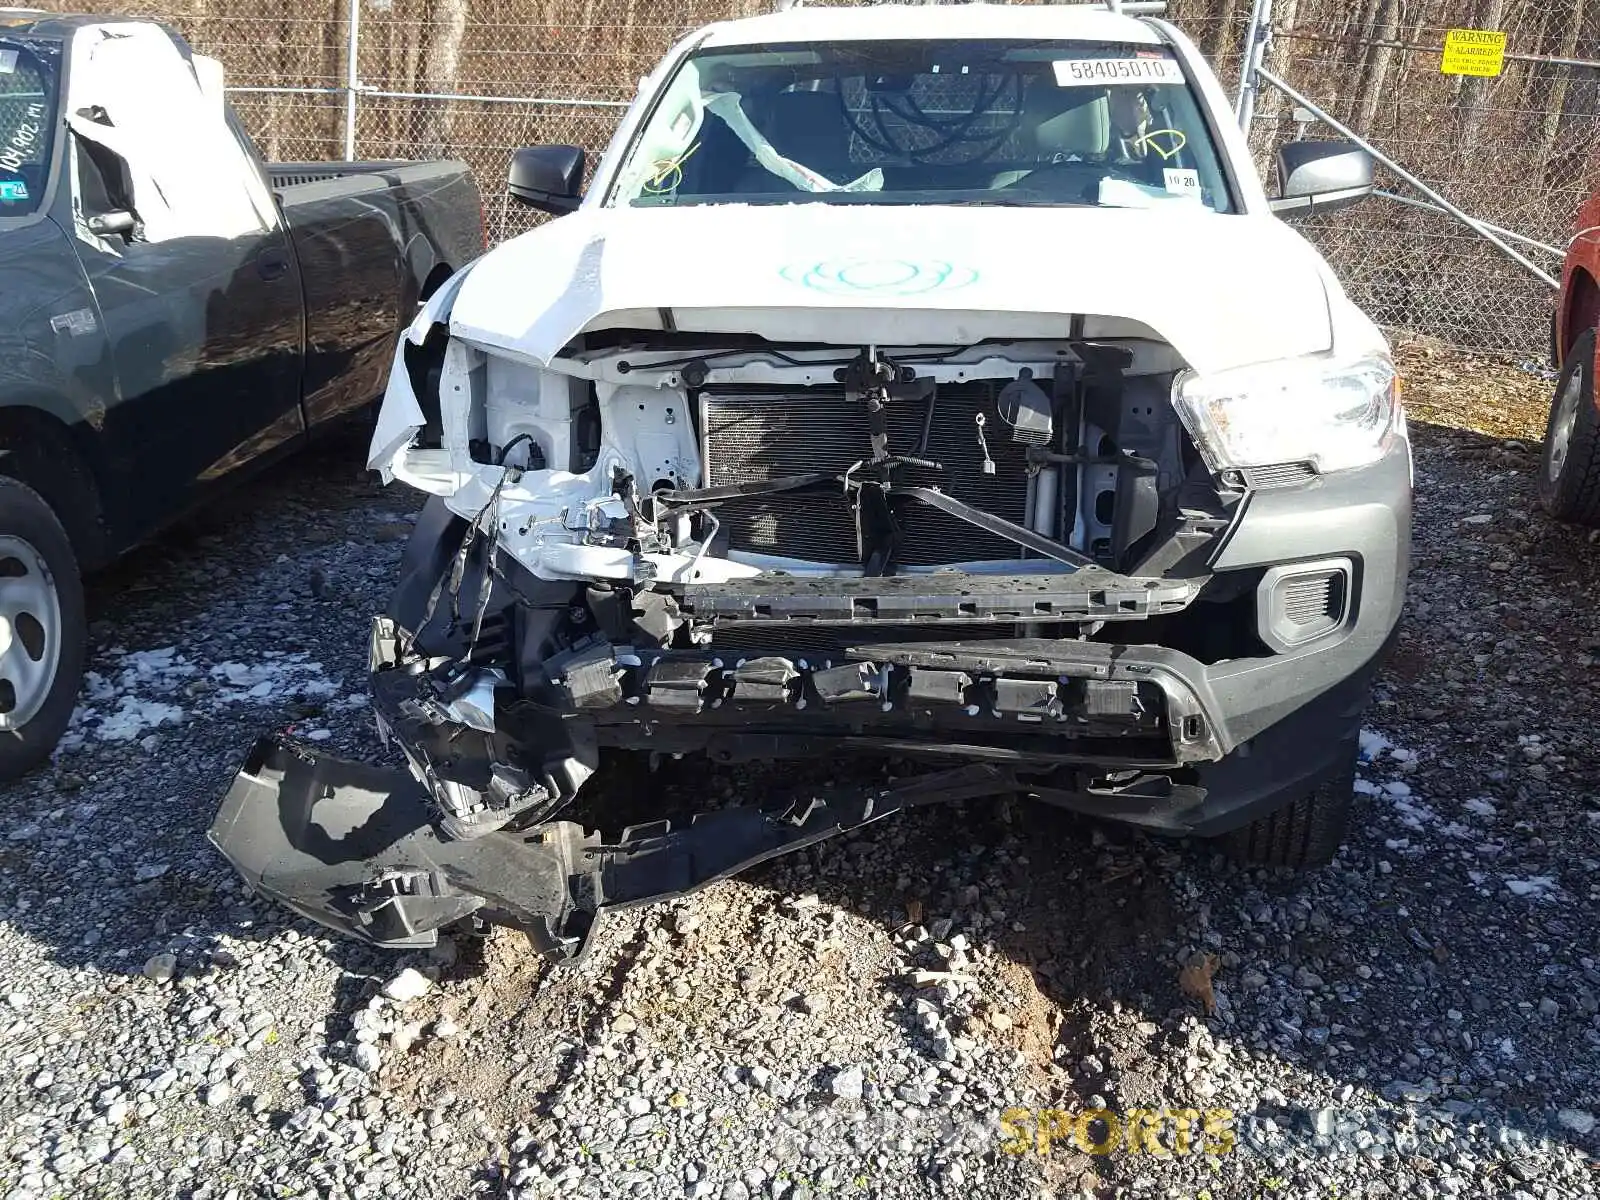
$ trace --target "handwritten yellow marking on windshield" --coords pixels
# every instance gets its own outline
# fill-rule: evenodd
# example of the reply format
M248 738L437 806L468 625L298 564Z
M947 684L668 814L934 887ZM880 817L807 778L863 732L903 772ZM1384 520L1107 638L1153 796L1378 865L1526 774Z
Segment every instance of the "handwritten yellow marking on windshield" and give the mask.
M1164 161L1172 159L1183 150L1187 143L1187 135L1180 130L1169 128L1148 131L1138 139L1136 144L1147 145L1158 153ZM1152 140L1163 135L1171 137L1174 141L1169 149Z
M674 191L683 183L683 166L700 147L698 141L676 158L659 160L651 165L657 173L646 180L643 190L649 194L662 194Z

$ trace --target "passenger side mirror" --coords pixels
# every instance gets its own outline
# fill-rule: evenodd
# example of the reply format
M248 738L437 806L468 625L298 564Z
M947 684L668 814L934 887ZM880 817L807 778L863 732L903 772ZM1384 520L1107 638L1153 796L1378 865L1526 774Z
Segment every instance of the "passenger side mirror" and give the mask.
M1278 195L1270 200L1272 211L1285 216L1336 210L1366 198L1374 192L1374 160L1367 151L1348 141L1301 141L1286 143L1277 155Z
M521 203L555 215L562 215L579 208L585 163L585 150L575 146L544 146L519 149L514 154L508 170L507 189L510 196Z

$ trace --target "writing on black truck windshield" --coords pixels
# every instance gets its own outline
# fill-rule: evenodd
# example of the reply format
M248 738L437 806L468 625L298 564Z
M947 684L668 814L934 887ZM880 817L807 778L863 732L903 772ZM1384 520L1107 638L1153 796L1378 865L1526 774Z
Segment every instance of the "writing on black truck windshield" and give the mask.
M58 50L51 44L0 37L0 219L33 214L40 203L47 175L52 139Z
M638 132L617 178L609 203L628 206L816 201L835 203L1155 206L1180 203L1231 212L1231 200L1212 135L1176 58L1162 46L1042 41L870 41L715 50L690 56L667 84Z

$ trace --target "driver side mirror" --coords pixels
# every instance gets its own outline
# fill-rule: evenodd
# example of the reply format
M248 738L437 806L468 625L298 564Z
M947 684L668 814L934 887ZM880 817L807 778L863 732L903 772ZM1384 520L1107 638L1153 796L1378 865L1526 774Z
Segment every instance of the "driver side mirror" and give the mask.
M579 208L585 163L585 150L575 146L544 146L519 149L514 154L508 170L507 193L520 203L559 216Z
M1374 160L1367 151L1348 141L1301 141L1289 142L1280 149L1277 157L1278 195L1270 200L1272 211L1283 216L1330 211L1353 204L1374 194Z

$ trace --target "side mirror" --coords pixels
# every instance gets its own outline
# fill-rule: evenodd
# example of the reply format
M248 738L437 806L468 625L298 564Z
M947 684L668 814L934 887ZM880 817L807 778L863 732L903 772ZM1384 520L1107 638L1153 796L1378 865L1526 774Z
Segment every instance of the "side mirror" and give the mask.
M1289 142L1279 149L1277 160L1279 194L1271 200L1272 211L1284 215L1329 211L1350 205L1370 196L1374 190L1374 161L1368 152L1348 141L1302 141Z
M556 215L568 213L579 207L586 152L580 147L561 145L523 148L515 151L508 170L507 185L508 194L520 203Z
M102 237L126 236L133 231L137 223L137 219L134 213L127 211L114 211L89 216L85 223L91 232Z

